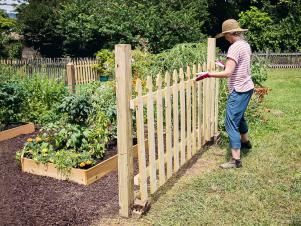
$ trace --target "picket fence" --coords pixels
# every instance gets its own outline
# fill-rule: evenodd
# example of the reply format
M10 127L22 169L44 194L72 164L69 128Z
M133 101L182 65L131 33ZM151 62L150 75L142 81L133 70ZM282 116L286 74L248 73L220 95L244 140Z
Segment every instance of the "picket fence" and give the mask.
M0 59L0 64L9 66L9 69L18 74L22 75L31 76L35 74L42 74L47 75L48 78L55 79L59 81L65 81L65 83L77 85L89 83L98 80L100 74L97 72L96 65L100 62L95 58L43 58L39 59L16 60L10 59ZM67 64L71 63L74 67L74 78L71 82L68 78L73 78L73 76L68 75Z
M269 68L301 68L301 53L273 53L268 52L264 53L253 53L253 55L262 59L264 59L267 64Z
M167 71L164 76L157 75L155 85L150 75L146 81L136 80L134 97L131 86L132 82L131 75L131 58L130 45L115 45L115 52L117 93L118 157L120 215L127 217L131 214L131 208L135 205L148 202L151 196L161 187L186 163L198 152L204 144L212 139L218 133L218 100L219 80L214 78L195 82L195 73L201 71L214 70L215 50L215 39L211 38L208 41L208 55L207 64L188 66L184 69L174 70L172 75ZM138 173L134 176L133 165L133 134L137 135L138 165ZM133 115L136 119L136 128L132 131ZM141 86L146 83L146 87Z

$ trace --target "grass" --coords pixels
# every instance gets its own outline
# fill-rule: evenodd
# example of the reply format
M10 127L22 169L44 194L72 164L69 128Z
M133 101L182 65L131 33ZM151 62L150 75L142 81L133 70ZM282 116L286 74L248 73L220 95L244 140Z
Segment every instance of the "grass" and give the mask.
M269 70L269 78L265 85L271 88L271 92L267 95L263 104L263 122L252 124L250 132L254 147L251 152L243 157L243 169L223 170L218 169L218 165L226 159L226 148L213 147L200 158L204 161L214 161L213 165L209 166L207 171L203 169L194 175L185 175L165 194L160 197L153 205L149 213L142 219L141 223L160 225L275 225L301 225L301 77L300 70Z

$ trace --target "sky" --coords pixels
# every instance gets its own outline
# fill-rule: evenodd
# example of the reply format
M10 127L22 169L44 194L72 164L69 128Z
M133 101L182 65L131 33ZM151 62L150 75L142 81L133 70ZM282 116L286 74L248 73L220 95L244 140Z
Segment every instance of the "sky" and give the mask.
M18 5L22 3L26 2L26 0L0 0L0 9L2 9L6 11L7 12L14 11L15 7L15 5Z

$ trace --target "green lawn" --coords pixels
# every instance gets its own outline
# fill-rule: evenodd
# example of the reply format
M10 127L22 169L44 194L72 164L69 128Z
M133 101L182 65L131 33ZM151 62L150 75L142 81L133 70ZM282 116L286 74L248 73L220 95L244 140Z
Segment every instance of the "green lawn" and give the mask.
M219 225L301 225L301 74L300 70L269 70L269 78L265 85L273 89L265 99L263 108L265 122L249 126L254 147L251 152L243 157L243 169L220 170L217 166L225 160L226 148L214 147L210 148L200 159L199 166L193 169L201 172L187 172L167 193L162 195L152 206L151 211L139 222L164 225L198 225L202 224Z

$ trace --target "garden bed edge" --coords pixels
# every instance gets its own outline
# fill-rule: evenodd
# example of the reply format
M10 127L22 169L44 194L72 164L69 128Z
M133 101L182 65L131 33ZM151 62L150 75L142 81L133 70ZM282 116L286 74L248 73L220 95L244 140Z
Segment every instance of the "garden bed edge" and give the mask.
M0 142L3 141L16 137L20 135L33 133L35 131L35 127L33 123L28 123L11 129L5 130L0 132Z

